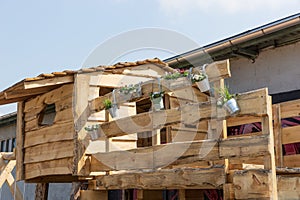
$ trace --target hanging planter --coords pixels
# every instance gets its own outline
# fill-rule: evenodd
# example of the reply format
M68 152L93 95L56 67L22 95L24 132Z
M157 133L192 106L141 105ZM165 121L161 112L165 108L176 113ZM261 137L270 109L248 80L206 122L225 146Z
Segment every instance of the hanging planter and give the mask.
M198 82L195 82L197 86L200 90L201 92L205 92L209 90L210 90L210 85L208 79L209 78L206 78Z
M191 79L192 83L195 83L200 90L201 92L205 92L209 90L210 90L210 86L207 74L205 72L205 68L207 65L206 63L202 68L202 72L200 72L197 74L193 74L191 75Z
M150 97L152 102L152 106L154 111L158 111L164 109L163 97L164 93L165 92L154 92L150 94Z
M113 90L112 95L113 95L114 103L110 102L112 101L108 99L104 100L104 105L106 110L108 110L112 118L114 118L118 117L118 107L116 102L115 91L116 90Z
M237 103L236 99L232 98L231 99L224 103L223 107L232 115L233 115L240 111L240 109Z
M119 99L121 101L128 101L134 98L138 98L141 97L142 93L141 83L137 84L134 84L136 85L131 84L127 86L126 84L123 88L122 86L118 91Z
M158 111L164 109L164 105L163 100L164 93L165 92L161 91L161 80L162 79L158 78L158 84L159 92L151 92L150 94L150 98L152 102L152 105L153 111Z
M93 141L99 138L98 132L99 126L98 124L96 125L88 126L84 128L88 133L92 141Z
M219 89L219 94L220 96L217 102L217 105L224 108L224 109L230 113L230 115L233 115L239 112L240 110L240 109L237 102L235 98L236 95L229 92L229 88L226 86L223 88Z
M190 84L188 77L189 77L189 71L187 70L179 70L173 73L169 72L167 73L162 77L164 81L164 86L170 89L174 89L182 87L189 86Z

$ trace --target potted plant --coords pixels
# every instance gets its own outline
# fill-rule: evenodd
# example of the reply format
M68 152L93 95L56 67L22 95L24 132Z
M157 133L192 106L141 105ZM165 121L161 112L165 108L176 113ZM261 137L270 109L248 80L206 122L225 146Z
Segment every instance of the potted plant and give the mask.
M236 96L235 94L231 94L229 91L229 87L227 86L226 86L223 88L218 89L218 92L220 96L217 102L217 106L223 107L224 108L232 115L233 115L240 111L240 109L235 98Z
M99 136L98 134L99 124L95 124L97 125L88 126L84 128L89 134L91 138L91 140L96 140Z
M179 87L183 87L189 85L190 85L189 79L188 78L190 73L189 70L187 70L181 69L183 70L178 69L178 70L172 73L173 72L166 72L166 73L162 78L164 79L164 83L167 88L174 89Z
M192 83L196 83L196 84L200 90L201 92L205 92L211 89L210 88L210 87L207 75L204 73L201 72L197 74L193 74L192 73L191 78Z
M104 103L105 109L106 110L108 110L112 118L113 118L117 117L117 106L116 104L112 104L111 100L107 99L105 99L103 103Z
M124 85L126 86L120 88L119 91L119 95L122 100L127 101L133 98L137 98L141 96L142 94L141 83L137 84L134 85L132 84L128 85Z
M164 92L162 91L158 92L154 92L150 93L150 98L152 102L153 108L154 111L158 111L162 109L164 109L164 105L163 100Z

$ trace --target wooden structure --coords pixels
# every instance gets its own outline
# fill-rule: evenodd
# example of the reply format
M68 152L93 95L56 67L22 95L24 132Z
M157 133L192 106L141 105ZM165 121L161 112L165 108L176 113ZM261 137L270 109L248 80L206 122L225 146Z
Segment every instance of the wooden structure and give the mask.
M298 102L274 105L272 110L272 101L266 88L241 94L237 98L241 110L236 116L231 116L224 110L216 106L217 92L200 92L196 85L190 85L178 80L171 82L163 79L159 85L157 79L167 72L174 72L174 70L158 59L121 63L111 66L103 66L75 71L56 72L51 74L43 74L37 77L24 80L0 93L0 104L18 102L17 147L16 155L17 161L17 179L39 183L46 195L48 182L66 182L89 181L89 190L80 192L83 199L99 198L107 199L107 190L114 189L122 190L135 189L134 199L146 199L151 192L166 189L178 189L180 199L189 199L193 191L204 189L217 189L222 191L224 199L278 199L296 199L299 195L299 169L285 167L299 167L298 163L290 161L292 157L282 155L282 144L300 141L294 132L299 128L281 128L280 118L299 116ZM224 79L231 77L228 60L207 65L206 72L212 87L224 87ZM127 102L113 95L112 89L142 82L142 95ZM227 136L227 128L236 126L260 121L262 128L261 132L239 136ZM160 85L165 93L164 98L165 110L154 111L148 93L160 91ZM105 99L115 100L119 107L119 118L111 118L103 104ZM97 124L97 128L90 133L86 128ZM286 183L294 186L286 188Z
M4 183L6 182L13 197L17 200L23 200L23 195L19 187L17 186L16 181L12 173L16 165L15 152L1 152L0 155L0 188L2 189Z

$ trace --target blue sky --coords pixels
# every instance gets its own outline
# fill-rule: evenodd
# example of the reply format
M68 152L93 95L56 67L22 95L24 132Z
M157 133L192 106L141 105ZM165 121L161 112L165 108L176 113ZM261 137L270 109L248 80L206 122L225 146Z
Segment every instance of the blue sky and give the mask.
M108 1L100 0L88 0L84 1L74 0L62 0L40 1L35 0L17 1L0 0L0 65L2 69L0 87L1 91L26 77L32 77L44 73L69 69L79 69L86 58L95 47L118 34L140 28L151 27L166 29L178 32L196 42L201 46L211 43L273 21L299 12L300 0L253 0L249 1L233 0L154 0L150 1L142 0L112 0ZM144 54L140 53L133 58L160 57L165 58L170 55L153 51ZM0 107L0 114L6 112L6 108Z

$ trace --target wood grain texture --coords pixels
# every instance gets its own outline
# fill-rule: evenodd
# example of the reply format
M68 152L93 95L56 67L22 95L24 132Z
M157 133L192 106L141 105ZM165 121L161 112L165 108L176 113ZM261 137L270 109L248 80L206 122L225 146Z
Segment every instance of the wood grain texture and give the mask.
M145 189L203 189L211 189L220 188L225 182L226 177L223 168L208 168L206 169L180 169L158 170L154 172L129 172L125 174L117 174L106 176L101 176L97 177L97 186L101 189L126 189L130 188Z

